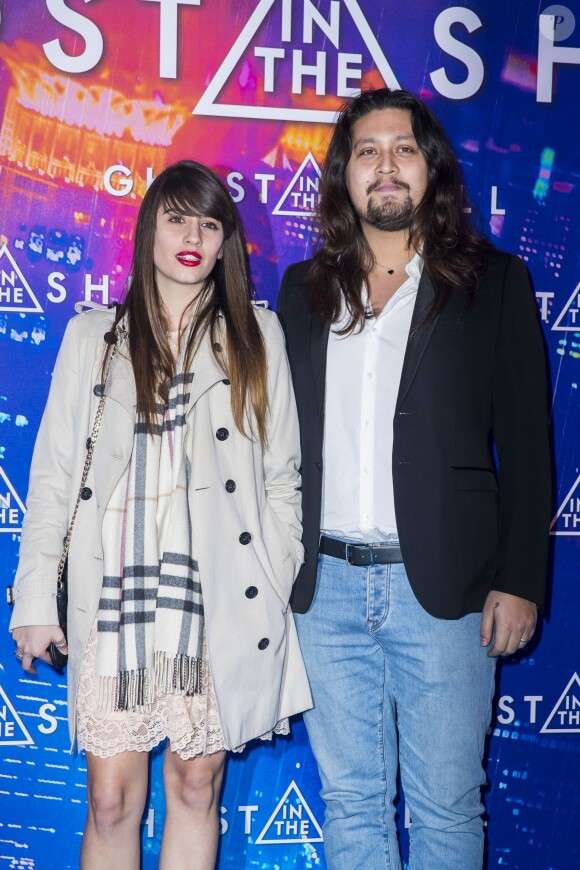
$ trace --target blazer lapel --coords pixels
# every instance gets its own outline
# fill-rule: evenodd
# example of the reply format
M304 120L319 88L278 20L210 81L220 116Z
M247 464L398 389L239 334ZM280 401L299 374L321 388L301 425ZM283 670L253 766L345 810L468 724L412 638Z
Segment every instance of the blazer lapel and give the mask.
M322 426L324 418L325 386L327 351L330 325L322 321L313 319L310 325L310 346L312 367L314 375L316 393L320 424Z
M421 326L435 298L435 290L431 281L424 269L419 285L403 365L396 406L396 410L400 407L412 383L439 316L435 317L427 326Z

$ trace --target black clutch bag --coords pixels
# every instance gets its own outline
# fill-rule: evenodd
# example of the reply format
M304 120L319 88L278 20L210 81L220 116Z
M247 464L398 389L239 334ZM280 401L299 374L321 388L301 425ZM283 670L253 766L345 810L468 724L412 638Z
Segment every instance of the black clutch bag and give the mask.
M68 596L68 560L66 560L61 575L58 580L56 600L59 625L67 639L67 618ZM67 663L68 655L64 654L52 641L48 648L51 664L56 670L62 671Z

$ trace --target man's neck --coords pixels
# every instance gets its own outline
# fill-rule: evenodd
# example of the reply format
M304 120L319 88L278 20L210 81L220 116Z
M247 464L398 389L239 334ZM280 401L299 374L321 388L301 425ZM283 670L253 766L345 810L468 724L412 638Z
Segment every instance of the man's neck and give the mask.
M414 251L409 249L408 242L408 234L406 230L394 232L388 232L365 226L363 232L376 261L381 267L390 268L406 263L413 256Z

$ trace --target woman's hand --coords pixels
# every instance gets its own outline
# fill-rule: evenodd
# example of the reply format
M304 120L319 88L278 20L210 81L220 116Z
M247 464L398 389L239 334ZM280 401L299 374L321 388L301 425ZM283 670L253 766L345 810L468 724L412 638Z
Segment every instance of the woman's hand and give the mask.
M16 644L15 654L22 666L23 670L33 674L37 672L33 665L34 659L40 659L50 664L50 656L47 650L50 643L54 643L64 655L68 654L68 647L64 633L58 625L35 625L33 626L23 626L13 630L12 637Z

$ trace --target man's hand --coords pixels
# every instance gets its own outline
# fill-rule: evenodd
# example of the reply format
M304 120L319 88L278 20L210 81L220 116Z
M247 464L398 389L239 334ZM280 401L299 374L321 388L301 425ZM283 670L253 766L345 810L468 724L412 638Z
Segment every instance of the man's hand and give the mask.
M532 638L535 631L537 620L537 606L532 602L511 594L492 590L487 596L482 614L481 629L481 646L488 646L493 638L493 646L488 652L488 656L494 657L511 655L524 648L525 644Z
M40 659L50 664L50 657L47 649L50 643L54 642L63 654L68 654L68 648L64 634L61 628L57 625L45 626L24 626L13 630L12 635L13 639L16 643L15 655L20 662L24 670L35 675L36 671L33 665L34 659Z

